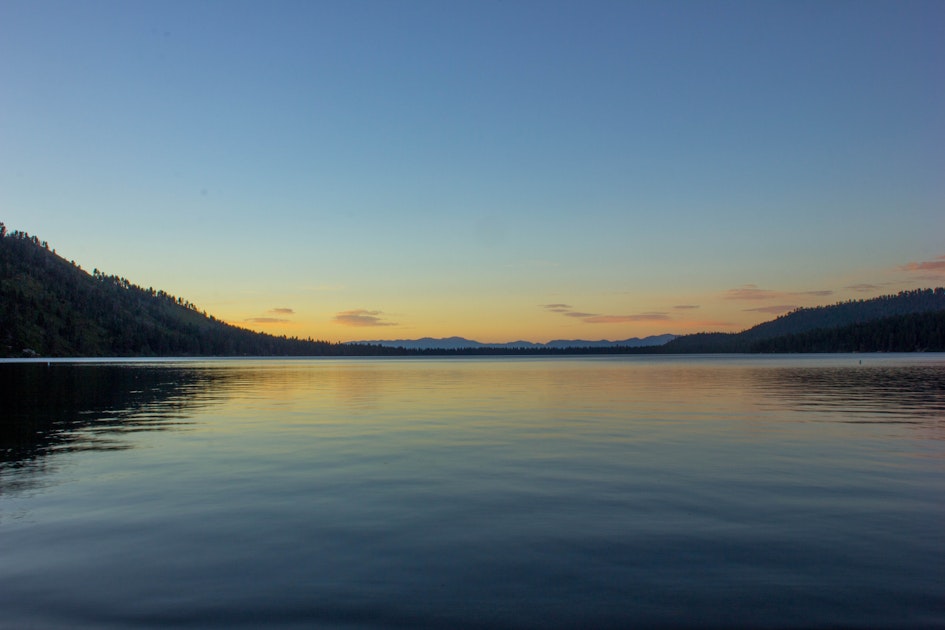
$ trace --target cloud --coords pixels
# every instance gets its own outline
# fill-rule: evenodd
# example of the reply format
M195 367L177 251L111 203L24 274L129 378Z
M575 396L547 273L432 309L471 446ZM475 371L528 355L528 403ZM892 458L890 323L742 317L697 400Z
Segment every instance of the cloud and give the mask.
M777 292L759 288L753 284L747 284L735 289L728 290L724 296L724 299L737 300L749 300L772 299L778 296Z
M379 316L383 315L382 311L371 311L363 309L354 309L356 310L343 311L336 314L333 319L336 323L347 326L360 327L394 326L398 324L392 322L386 322Z
M780 314L791 311L797 308L795 305L774 305L770 306L760 307L745 309L742 311L751 312L760 312L774 314Z
M666 321L671 319L667 313L663 312L648 312L644 313L629 315L594 315L582 318L585 323L600 324L627 323L645 321Z
M724 299L735 300L758 300L781 299L788 298L794 296L828 296L833 294L833 290L815 290L796 292L782 292L760 288L756 285L752 284L747 284L734 289L728 290L723 297Z
M268 316L264 316L247 318L243 321L258 324L267 324L288 323L291 321L283 317L275 317L267 315ZM273 315L294 315L294 310L290 308L272 308L266 312Z
M672 308L682 310L689 309L697 309L701 307L698 305L677 305Z
M733 322L714 320L703 320L699 321L689 321L682 323L691 330L693 329L710 330L720 328L727 328L740 327L741 324Z
M912 272L917 271L940 273L945 273L945 255L939 256L932 260L917 262L909 262L897 268L902 271Z
M667 312L650 312L628 315L611 315L585 312L573 310L571 305L565 304L545 304L542 308L565 316L582 320L584 323L597 324L603 324L624 323L646 321L663 321L671 319Z
M847 286L844 288L860 292L870 292L880 290L882 286L878 285L865 283L856 284Z

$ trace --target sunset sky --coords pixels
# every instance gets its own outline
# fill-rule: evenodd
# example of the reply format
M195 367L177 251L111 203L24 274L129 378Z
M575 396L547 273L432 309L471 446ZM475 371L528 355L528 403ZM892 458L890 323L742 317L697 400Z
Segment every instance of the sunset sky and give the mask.
M795 308L945 284L945 2L772 2L337 1L1 1L0 6L0 222L48 241L65 259L181 296L228 322L262 331L336 341L458 335L482 341L604 339L710 330L737 331Z

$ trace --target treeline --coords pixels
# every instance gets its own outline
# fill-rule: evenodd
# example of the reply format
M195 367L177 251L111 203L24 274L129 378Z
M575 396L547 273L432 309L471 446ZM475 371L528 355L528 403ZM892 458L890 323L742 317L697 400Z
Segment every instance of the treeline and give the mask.
M945 351L945 310L894 316L872 321L831 328L824 328L797 334L791 334L751 343L750 352L773 353L861 352L882 352Z
M427 356L625 354L747 353L754 352L944 351L945 288L912 290L868 300L853 300L828 306L799 309L739 333L699 333L678 337L663 346L584 348L476 348L423 350L360 344L348 344L259 333L221 322L186 300L152 288L141 288L127 279L95 270L90 275L73 261L64 261L45 241L21 231L8 232L0 222L0 356L100 357L199 356Z
M715 353L830 352L875 351L903 352L942 349L937 322L945 310L945 288L910 290L866 300L853 300L826 306L799 309L739 333L700 333L681 336L649 352L664 354Z
M754 327L740 334L744 339L753 340L769 339L780 336L796 334L817 329L831 329L899 315L945 310L945 288L909 290L869 299L849 300L826 306L800 308Z
M222 322L185 299L151 287L143 288L120 276L106 274L95 268L90 275L73 261L66 261L39 238L20 231L8 232L0 222L0 356L86 357L217 356L428 356L622 354L632 348L552 348L518 349L508 348L414 349L368 344L347 344L258 333Z
M871 352L945 351L945 288L906 291L870 300L848 301L836 305L797 310L775 321L764 323L740 333L697 333L678 337L661 346L585 348L477 348L410 350L398 349L406 354L446 356L482 355L671 354ZM877 312L906 313L883 317L870 317ZM821 317L825 325L817 326L817 319L811 316L812 312ZM851 322L841 325L830 325L834 322ZM784 330L794 331L784 334L777 333Z
M94 271L91 275L72 261L66 261L36 237L20 231L8 232L0 222L0 355L72 357L79 356L293 356L386 354L385 349L370 347L354 347L339 343L264 334L233 326L217 320L182 298L160 291L135 285L125 278Z

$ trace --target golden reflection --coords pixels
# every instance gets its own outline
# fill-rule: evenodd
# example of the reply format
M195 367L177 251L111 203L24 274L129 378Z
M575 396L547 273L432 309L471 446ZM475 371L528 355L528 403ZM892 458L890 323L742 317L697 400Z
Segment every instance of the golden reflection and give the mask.
M922 438L945 439L945 365L933 362L902 365L803 360L596 357L590 358L235 360L111 366L5 366L6 382L14 384L21 395L3 400L5 461L27 461L52 451L123 446L114 439L121 432L178 428L185 422L198 431L232 433L244 431L264 432L287 423L298 431L312 425L359 426L372 431L444 431L462 424L481 432L515 430L519 436L538 440L566 434L630 441L658 440L670 430L684 429L687 435L723 436L739 440L765 440L797 430L799 424L817 422L825 438L841 435L851 423L892 426Z
M449 399L474 407L500 396L505 400L515 397L523 406L537 400L634 401L644 406L678 404L706 409L729 407L740 400L750 405L774 396L788 404L793 400L815 400L836 405L850 404L855 408L941 415L944 409L945 369L936 365L908 367L838 367L754 365L749 362L724 363L692 360L667 361L640 359L473 359L390 359L225 361L201 366L216 377L208 380L231 396L287 402L328 398L336 402L366 409L395 404L423 401Z

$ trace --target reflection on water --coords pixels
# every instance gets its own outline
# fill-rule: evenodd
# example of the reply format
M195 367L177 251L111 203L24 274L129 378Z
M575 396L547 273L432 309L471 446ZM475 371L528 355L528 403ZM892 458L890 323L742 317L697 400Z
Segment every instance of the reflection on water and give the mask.
M807 358L610 357L553 359L204 361L138 365L0 364L0 375L19 395L3 399L0 501L0 627L255 626L312 627L760 627L932 627L945 625L945 533L945 357L865 357Z
M114 434L143 429L156 430L172 428L181 424L225 373L179 367L136 365L107 365L55 363L0 363L0 379L7 393L0 400L3 421L0 425L0 462L20 462L48 455L51 451L98 449L131 447L131 443L114 440Z
M942 365L925 365L864 367L859 364L855 367L846 367L761 369L752 372L754 383L760 393L773 397L782 405L794 410L808 412L825 412L825 417L833 421L868 422L900 422L916 424L939 433L938 438L945 438L945 370ZM841 415L833 417L833 411Z
M130 364L76 364L63 362L47 363L43 362L19 363L0 363L0 379L7 393L0 398L0 495L45 483L54 466L50 455L67 452L133 449L135 442L126 438L127 434L138 431L181 430L193 423L193 414L225 392L225 387L220 387L229 375L224 371L204 370L189 366Z

